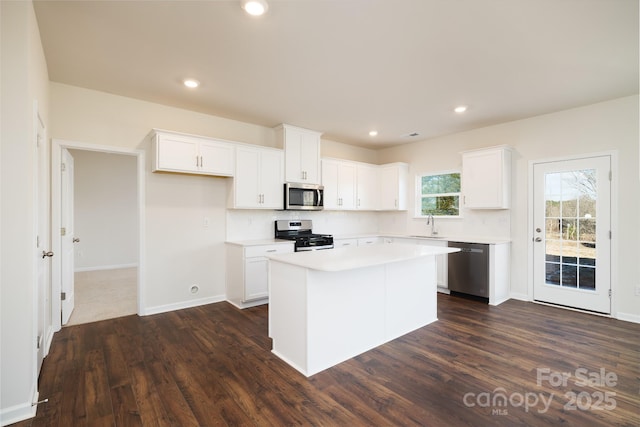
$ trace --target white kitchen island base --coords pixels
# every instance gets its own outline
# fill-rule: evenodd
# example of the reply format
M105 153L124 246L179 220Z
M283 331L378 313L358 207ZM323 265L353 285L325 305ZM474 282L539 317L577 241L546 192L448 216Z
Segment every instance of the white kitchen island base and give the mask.
M414 246L392 244L367 247L349 248L274 256L270 257L270 287L269 332L273 342L273 353L305 375L310 376L437 320L436 262L435 255L455 251L448 248Z

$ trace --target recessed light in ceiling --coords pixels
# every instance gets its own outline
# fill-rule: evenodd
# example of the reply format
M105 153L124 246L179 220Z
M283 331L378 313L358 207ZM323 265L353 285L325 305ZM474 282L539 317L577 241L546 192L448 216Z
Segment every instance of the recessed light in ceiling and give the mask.
M253 16L259 16L264 14L268 9L268 3L264 0L241 0L241 6L245 11L247 13Z
M376 130L372 130L369 132L369 136L374 137L378 135L378 132Z
M468 107L464 105L462 105L454 108L454 112L459 113L464 113L467 109Z
M197 88L200 84L200 82L194 79L185 79L183 82L186 87L191 88Z

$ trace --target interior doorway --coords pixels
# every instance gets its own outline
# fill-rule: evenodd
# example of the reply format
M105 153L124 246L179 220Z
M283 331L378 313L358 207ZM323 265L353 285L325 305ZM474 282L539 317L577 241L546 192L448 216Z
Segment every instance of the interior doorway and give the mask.
M100 291L109 291L113 284L122 278L122 270L126 270L128 280L133 286L133 290L127 298L134 310L125 314L142 313L144 296L142 286L144 275L144 151L132 150L59 140L52 140L52 168L61 172L65 150L74 157L74 183L73 187L74 213L73 236L67 236L74 239L72 255L61 252L65 233L63 221L65 217L62 201L63 178L61 173L52 173L52 229L61 231L52 233L52 243L61 255L52 266L52 286L54 295L62 295L52 301L52 312L56 314L56 331L64 324L62 316L64 283L72 282L81 273L110 271L110 278L92 281L89 285ZM120 305L120 301L106 299L103 305L110 309L105 313L99 314L107 318L120 316L112 309ZM72 324L102 319L97 317L75 322L73 312L70 317ZM65 262L75 264L71 274L63 268ZM74 288L75 299L78 303L80 281ZM92 300L105 299L105 295L93 293ZM115 291L116 295L121 296L122 292Z
M75 307L67 323L63 318L63 324L72 325L108 319L137 313L137 285L136 281L138 264L137 183L136 158L129 155L74 149L68 149L74 160L73 207L73 251Z
M611 182L612 160L610 154L567 160L534 163L533 169L533 298L537 301L606 314L611 314L611 266L612 262L611 239L611 219L612 199Z

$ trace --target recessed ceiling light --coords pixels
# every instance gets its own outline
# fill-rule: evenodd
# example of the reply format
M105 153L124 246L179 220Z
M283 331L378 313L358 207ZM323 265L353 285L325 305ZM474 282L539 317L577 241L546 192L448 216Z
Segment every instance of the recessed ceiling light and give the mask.
M455 108L454 107L454 112L459 113L464 113L467 109L469 107L462 105Z
M200 82L194 79L185 79L183 82L186 87L191 88L197 88L200 84Z
M264 0L242 0L241 3L242 8L249 14L253 16L259 16L264 14L268 9L268 3Z
M373 137L377 136L378 134L379 133L375 130L371 130L369 133L370 136Z

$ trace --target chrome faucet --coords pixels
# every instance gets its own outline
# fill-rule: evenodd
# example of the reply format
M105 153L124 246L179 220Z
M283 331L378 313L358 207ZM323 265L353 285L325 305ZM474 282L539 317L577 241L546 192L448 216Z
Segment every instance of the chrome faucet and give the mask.
M427 216L426 225L429 226L430 224L431 228L431 234L432 236L437 235L437 231L435 231L435 221L433 215L432 216L431 214Z

